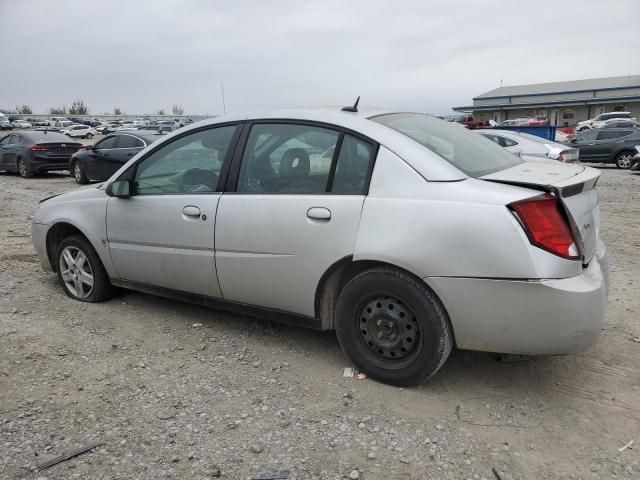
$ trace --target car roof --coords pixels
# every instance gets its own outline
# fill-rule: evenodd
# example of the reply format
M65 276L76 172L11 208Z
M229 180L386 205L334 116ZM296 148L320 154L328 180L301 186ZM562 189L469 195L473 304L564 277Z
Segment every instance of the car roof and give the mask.
M166 135L162 134L152 133L146 133L142 134L137 130L126 130L122 131L118 131L113 134L114 136L127 135L133 136L139 138L143 140L147 143L151 143L157 140L166 136Z
M432 181L454 181L463 180L469 178L454 166L411 138L395 130L380 123L370 120L374 117L390 114L405 113L413 113L369 107L359 107L357 112L342 111L340 106L332 107L309 107L277 110L257 111L239 114L231 114L207 119L189 124L166 135L164 141L169 141L174 137L183 135L192 130L213 125L251 120L294 120L323 123L354 131L371 139L384 146L393 153L404 159L407 163L426 179Z

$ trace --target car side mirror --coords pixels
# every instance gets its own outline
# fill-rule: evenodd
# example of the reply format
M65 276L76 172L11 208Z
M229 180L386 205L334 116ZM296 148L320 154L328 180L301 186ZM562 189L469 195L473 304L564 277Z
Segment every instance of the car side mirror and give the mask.
M578 139L576 138L574 138L569 141L572 143L577 143Z
M116 180L108 185L106 189L106 194L113 197L122 198L129 198L131 195L131 180Z

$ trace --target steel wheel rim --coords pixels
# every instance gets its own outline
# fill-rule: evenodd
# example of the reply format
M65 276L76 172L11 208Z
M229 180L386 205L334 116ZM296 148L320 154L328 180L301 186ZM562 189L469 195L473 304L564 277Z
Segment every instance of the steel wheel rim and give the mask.
M24 159L20 159L18 166L20 175L24 177L27 173L27 168Z
M86 298L91 295L94 287L94 275L88 258L78 247L68 246L61 251L59 266L63 281L68 291L78 298Z
M404 368L414 362L420 352L423 341L421 329L415 313L408 305L393 295L381 294L370 297L362 303L358 316L358 336L361 344L370 360L374 363L385 368L396 369Z
M74 176L77 182L80 182L81 178L81 173L80 166L78 162L75 162L74 165Z
M631 166L631 162L633 155L629 154L624 154L620 156L618 160L618 164L623 168L628 168Z

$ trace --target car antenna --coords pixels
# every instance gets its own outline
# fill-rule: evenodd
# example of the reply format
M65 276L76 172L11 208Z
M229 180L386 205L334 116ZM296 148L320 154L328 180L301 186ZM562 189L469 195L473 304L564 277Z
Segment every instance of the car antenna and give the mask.
M360 96L358 96L353 106L346 106L341 109L342 111L347 112L358 112L358 105L360 98Z

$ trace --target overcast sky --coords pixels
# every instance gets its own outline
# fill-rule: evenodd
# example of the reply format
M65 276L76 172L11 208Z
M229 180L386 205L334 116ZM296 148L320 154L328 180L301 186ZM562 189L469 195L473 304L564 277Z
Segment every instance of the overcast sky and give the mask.
M183 105L186 113L223 113L220 82L224 83L227 112L296 106L348 104L361 94L364 105L440 114L449 113L452 106L471 104L472 97L499 86L556 81L640 73L639 0L424 1L236 0L223 2L200 0L0 0L0 109L26 103L37 113L47 113L50 106L71 104L75 99L83 99L93 113L111 112L116 106L128 113L154 113L163 107L168 113L174 103Z

